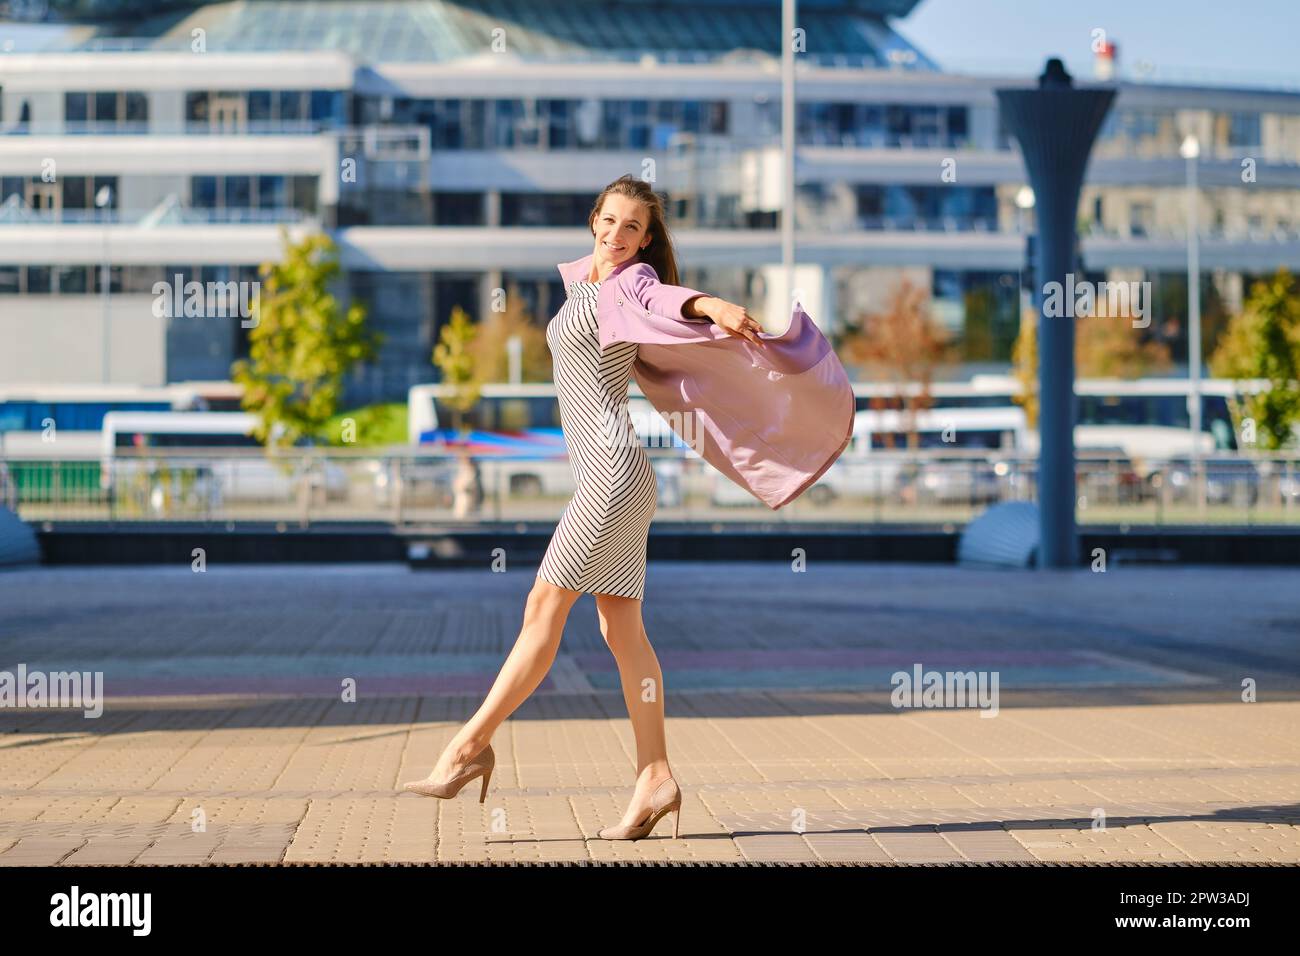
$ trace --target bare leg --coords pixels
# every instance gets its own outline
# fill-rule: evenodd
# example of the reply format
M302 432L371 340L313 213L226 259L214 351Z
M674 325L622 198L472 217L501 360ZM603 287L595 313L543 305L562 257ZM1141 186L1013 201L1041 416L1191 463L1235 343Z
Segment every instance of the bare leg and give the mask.
M569 611L582 593L559 587L537 577L528 597L521 631L484 702L470 720L457 732L446 746L429 778L439 782L448 780L487 745L498 727L521 705L540 683L554 662Z
M617 661L625 701L635 736L637 752L637 778L634 794L621 823L632 824L642 822L649 810L651 797L656 787L672 775L667 759L662 672L643 625L641 602L635 599L597 593L596 600L601 632Z

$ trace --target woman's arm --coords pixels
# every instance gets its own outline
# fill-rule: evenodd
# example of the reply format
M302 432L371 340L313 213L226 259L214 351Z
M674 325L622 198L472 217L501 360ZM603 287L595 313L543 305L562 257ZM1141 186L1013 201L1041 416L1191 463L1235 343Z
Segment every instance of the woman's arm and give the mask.
M659 281L650 266L638 267L640 274L631 277L634 284L633 288L637 299L645 309L656 314L676 318L704 318L698 312L692 315L687 313L687 303L706 297L705 293L688 287L665 284Z
M702 293L689 299L682 305L681 310L683 317L689 319L706 319L711 322L712 318L706 310L706 300L722 301Z
M652 268L646 267L645 271L634 277L637 298L647 310L656 314L681 318L686 320L704 318L733 335L745 338L759 346L766 345L759 337L763 327L748 314L744 307L687 287L665 284L659 281Z
M701 294L686 301L682 306L682 315L688 318L703 317L734 335L745 338L757 345L766 344L758 337L762 329L761 324L751 317L744 307L716 297Z

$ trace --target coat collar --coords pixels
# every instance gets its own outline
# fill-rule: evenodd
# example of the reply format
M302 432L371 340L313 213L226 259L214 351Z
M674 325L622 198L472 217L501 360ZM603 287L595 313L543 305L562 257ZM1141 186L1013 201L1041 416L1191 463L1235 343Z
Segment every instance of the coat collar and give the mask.
M566 288L573 281L588 281L594 258L594 253L590 253L580 259L569 262L560 263L556 266L560 272ZM606 280L612 278L628 268L641 262L639 254L624 262L612 269Z

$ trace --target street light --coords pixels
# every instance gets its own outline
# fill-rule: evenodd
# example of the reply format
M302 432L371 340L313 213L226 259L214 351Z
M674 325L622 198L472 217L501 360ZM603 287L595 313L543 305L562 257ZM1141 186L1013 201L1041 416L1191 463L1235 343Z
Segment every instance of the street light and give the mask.
M112 187L106 184L97 191L94 200L95 206L104 210L103 249L101 272L101 282L103 307L102 320L102 380L107 385L110 380L110 335L109 292L108 227L108 210L111 204L113 192Z
M1014 195L1014 202L1018 210L1018 229L1020 234L1025 237L1025 257L1021 267L1020 286L1020 310L1017 326L1023 323L1027 315L1035 305L1031 283L1026 281L1025 275L1032 275L1034 258L1033 237L1027 231L1028 215L1035 205L1035 197L1033 189L1028 185L1023 185ZM1030 320L1037 321L1036 316Z
M1200 466L1200 447L1202 424L1200 386L1201 351L1199 276L1199 251L1197 189L1197 160L1200 154L1199 141L1195 135L1187 135L1180 147L1180 154L1186 161L1187 205L1187 275L1188 297L1189 375L1188 405L1192 443L1190 458L1198 511L1203 514L1206 507L1205 484Z
M1027 185L1023 185L1016 193L1014 201L1018 208L1023 212L1032 208L1035 204L1035 196L1032 188Z
M782 212L780 219L782 258L787 300L785 314L789 311L794 285L794 271L795 241L794 228L795 206L795 151L796 141L795 118L795 66L793 46L793 36L796 25L796 0L782 0L782 59L781 64L782 86Z
M1035 206L1035 196L1031 187L1024 185L1015 193L1014 202L1018 209L1018 227L1020 234L1027 235L1026 227L1029 213Z

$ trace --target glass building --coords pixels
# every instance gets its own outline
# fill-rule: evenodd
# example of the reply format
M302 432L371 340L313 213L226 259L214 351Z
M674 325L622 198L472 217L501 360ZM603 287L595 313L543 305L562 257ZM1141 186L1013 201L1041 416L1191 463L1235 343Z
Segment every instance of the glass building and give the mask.
M586 218L601 186L626 172L650 178L667 200L684 283L748 304L779 329L780 14L777 0L661 0L612 4L586 0L379 0L307 4L249 0L236 4L179 4L151 17L151 4L118 3L119 18L88 24L0 24L0 382L102 382L152 384L227 377L231 361L247 353L247 332L236 318L157 315L154 283L248 281L281 252L279 232L330 231L342 251L341 297L364 300L385 347L349 384L350 400L402 400L411 384L438 380L430 356L439 331L457 305L481 318L499 288L520 297L539 325L556 312L563 294L555 265L591 251ZM798 77L796 234L805 305L825 330L884 306L903 276L925 287L961 358L952 376L1006 369L1019 321L1029 211L1015 205L1026 175L998 115L994 89L1035 79L948 73L893 29L918 0L801 0L799 22L806 38ZM1257 275L1300 260L1300 90L1172 84L1119 78L1119 93L1090 164L1079 212L1082 259L1089 277L1153 281L1152 333L1167 341L1175 358L1186 355L1185 166L1178 145L1191 133L1201 144L1198 197L1207 347Z

